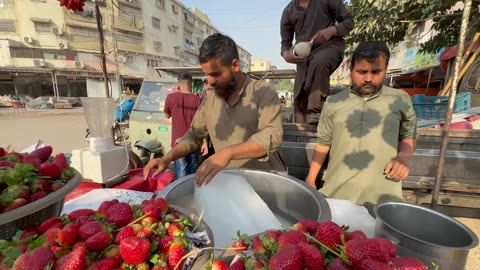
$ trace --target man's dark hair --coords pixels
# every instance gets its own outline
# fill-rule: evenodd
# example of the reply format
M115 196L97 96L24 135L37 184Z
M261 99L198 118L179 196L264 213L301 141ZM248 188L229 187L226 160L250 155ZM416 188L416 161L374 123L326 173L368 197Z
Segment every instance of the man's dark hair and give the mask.
M359 44L353 53L351 61L351 70L357 61L365 59L370 62L372 61L381 55L385 57L387 66L388 65L390 56L390 52L385 42L381 41L367 41Z
M231 65L232 61L235 59L239 59L239 55L237 45L233 39L225 35L219 33L215 33L206 38L202 44L200 50L198 59L201 64L205 63L212 59L218 59L222 65L227 66Z
M177 79L179 82L184 81L188 81L189 83L193 83L193 79L191 73L187 72L183 72L185 73L180 73L177 78Z

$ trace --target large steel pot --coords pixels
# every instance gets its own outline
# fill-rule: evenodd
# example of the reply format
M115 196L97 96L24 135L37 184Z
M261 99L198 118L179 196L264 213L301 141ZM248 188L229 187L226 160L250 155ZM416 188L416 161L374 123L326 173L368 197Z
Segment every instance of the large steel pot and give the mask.
M256 192L260 196L283 225L292 225L301 219L313 219L321 222L331 220L331 214L329 206L324 197L316 190L307 185L305 182L290 176L279 173L241 169L226 169L223 171L233 174L241 175L246 178L249 183ZM194 197L194 175L190 175L179 179L172 183L158 194L163 197L170 203L192 211L196 211Z
M376 226L375 231L377 236L384 237L390 240L396 245L399 256L410 256L415 257L423 261L430 269L434 269L432 262L437 263L441 269L465 269L468 254L469 250L478 245L478 237L467 227L453 218L433 210L419 206L405 203L393 202L390 202L377 205L375 209L376 219Z

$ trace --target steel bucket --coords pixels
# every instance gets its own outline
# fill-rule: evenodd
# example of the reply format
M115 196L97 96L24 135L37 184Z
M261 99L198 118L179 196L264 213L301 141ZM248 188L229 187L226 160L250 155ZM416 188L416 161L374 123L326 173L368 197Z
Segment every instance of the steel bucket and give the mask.
M322 222L331 220L331 213L328 203L323 196L316 190L307 185L305 182L290 176L275 172L270 172L240 169L225 169L224 171L230 173L244 176L252 187L268 206L283 225L291 226L301 219L313 219ZM194 175L189 175L175 181L159 192L159 196L163 197L170 203L192 211L196 213L194 197Z
M430 269L434 269L432 262L438 264L440 269L465 269L467 259L469 250L478 245L478 238L467 226L448 216L433 210L423 207L406 203L388 202L376 206L374 210L376 215L376 226L375 231L377 236L386 238L392 241L396 245L399 256L404 256L415 257L423 261Z

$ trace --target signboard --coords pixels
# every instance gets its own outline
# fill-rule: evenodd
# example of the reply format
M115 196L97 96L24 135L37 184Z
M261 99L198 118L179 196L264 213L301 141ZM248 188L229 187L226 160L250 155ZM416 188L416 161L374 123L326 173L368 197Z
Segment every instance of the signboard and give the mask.
M419 47L415 47L407 50L403 58L402 65L402 73L408 73L412 72L416 70L424 69L436 66L440 64L439 58L441 53L445 52L445 48L440 49L437 53L429 54L419 53Z

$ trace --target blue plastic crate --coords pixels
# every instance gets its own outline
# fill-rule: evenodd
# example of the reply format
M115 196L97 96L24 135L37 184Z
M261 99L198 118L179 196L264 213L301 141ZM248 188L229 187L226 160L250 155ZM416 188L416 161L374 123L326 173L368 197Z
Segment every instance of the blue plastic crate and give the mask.
M445 119L445 115L447 110L448 104L448 97L442 96L427 96L420 94L412 97L413 106L418 119ZM454 112L461 112L470 110L471 106L471 93L465 92L466 93L461 93L456 96L454 108Z

